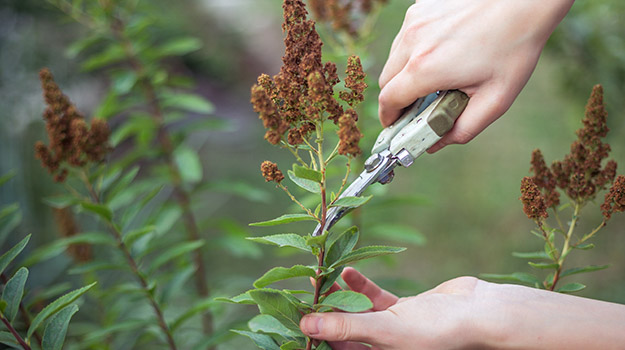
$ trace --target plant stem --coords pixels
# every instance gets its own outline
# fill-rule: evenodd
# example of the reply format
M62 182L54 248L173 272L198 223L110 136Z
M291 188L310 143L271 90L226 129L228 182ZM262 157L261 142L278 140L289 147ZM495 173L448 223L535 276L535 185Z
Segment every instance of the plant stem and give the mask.
M163 150L171 176L173 188L173 196L182 210L182 220L188 236L188 241L196 241L200 240L199 228L190 204L190 193L183 188L182 178L180 170L174 159L174 149L173 144L164 124L163 111L156 93L156 89L150 80L145 68L135 53L131 42L124 34L122 21L112 22L111 29L122 45L127 59L139 79L139 83L146 97L152 118L158 129L158 140ZM206 277L207 273L204 262L204 255L202 249L197 249L192 252L192 257L195 267L194 279L197 292L201 298L208 298L209 294L208 282ZM203 313L202 318L203 330L205 334L211 334L213 330L213 322L211 313Z
M568 254L572 248L570 245L570 241L574 231L578 218L579 213L581 209L581 205L577 200L574 206L574 211L573 215L563 246L561 253L557 261L558 267L554 275L550 288L551 291L555 290L555 287L560 277L565 259Z
M0 313L0 318L2 322L14 337L16 340L24 350L31 350L31 348L25 341L17 332L13 326L10 323L4 316L4 314Z
M173 335L166 322L160 306L155 299L150 289L149 284L144 276L139 269L135 260L132 256L128 247L123 241L123 237L117 226L110 222L107 222L109 230L116 242L119 249L124 256L131 271L137 279L143 291L156 315L158 324L165 336L171 350L177 350ZM81 178L92 197L92 201L96 204L101 204L101 200L91 184L88 180L88 177L83 170L81 173Z
M278 186L285 191L292 201L299 205L303 210L307 212L307 214L313 217L319 221L320 221L320 218L315 215L311 210L307 208L291 194L287 187L286 187L280 183L279 182Z

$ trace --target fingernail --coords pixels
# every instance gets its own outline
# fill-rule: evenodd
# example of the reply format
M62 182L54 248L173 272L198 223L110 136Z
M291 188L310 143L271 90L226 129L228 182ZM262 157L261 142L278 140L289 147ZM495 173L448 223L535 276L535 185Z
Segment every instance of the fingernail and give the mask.
M323 319L322 317L310 316L305 316L303 322L304 333L305 333L312 336L317 335L321 333L323 323Z

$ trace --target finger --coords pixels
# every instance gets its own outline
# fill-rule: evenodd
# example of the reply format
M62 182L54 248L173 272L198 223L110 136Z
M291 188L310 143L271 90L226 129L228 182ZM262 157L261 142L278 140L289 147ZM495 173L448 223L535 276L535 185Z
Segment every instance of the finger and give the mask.
M465 110L457 120L453 128L440 140L429 149L427 153L434 153L446 146L452 144L465 144L473 139L508 110L512 102L502 97L497 93L488 93L481 92L473 94Z
M451 83L445 74L433 75L422 66L422 63L415 60L410 60L398 75L392 78L390 82L380 91L379 98L379 117L381 122L384 127L391 125L399 116L401 111L419 98L427 95L438 90L452 88Z
M384 310L393 305L397 302L398 297L380 287L353 268L348 267L344 269L341 275L342 278L352 291L358 292L364 294L371 300L374 305L372 309L374 311L379 311Z
M344 341L361 342L377 346L388 343L395 338L394 331L398 328L391 313L387 311L361 313L355 314L330 312L332 313L315 313L304 316L300 322L300 327L303 333L312 338L321 340L332 341Z

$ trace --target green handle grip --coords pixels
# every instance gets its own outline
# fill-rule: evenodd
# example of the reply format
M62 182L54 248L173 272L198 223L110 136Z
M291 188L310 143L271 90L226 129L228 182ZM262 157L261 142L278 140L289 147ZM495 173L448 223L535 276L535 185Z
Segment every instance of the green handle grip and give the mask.
M427 122L434 132L440 137L444 136L453 126L458 117L460 116L466 107L469 101L469 97L464 92L457 90L452 90L447 93L441 100L432 112L427 118Z

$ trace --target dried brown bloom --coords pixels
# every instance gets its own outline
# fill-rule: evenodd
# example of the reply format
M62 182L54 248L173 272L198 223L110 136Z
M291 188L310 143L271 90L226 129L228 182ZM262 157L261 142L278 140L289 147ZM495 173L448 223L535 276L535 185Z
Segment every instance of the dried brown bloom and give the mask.
M54 214L61 236L65 238L76 236L80 231L72 213L69 208L61 208L63 209L54 208ZM82 243L77 244L70 244L67 249L67 253L77 262L84 262L91 261L93 256L91 245Z
M317 124L331 119L336 125L345 112L341 104L334 96L334 88L339 82L336 65L330 62L322 63L322 43L316 30L314 21L306 19L307 12L303 0L283 0L284 18L283 29L286 33L285 41L285 53L282 59L283 65L279 73L272 78L264 74L259 77L257 83L251 90L251 102L267 130L264 139L273 144L278 144L284 140L291 145L303 144L315 129ZM365 75L358 57L353 56L348 59L346 86L349 90L341 93L341 98L352 106L363 100L363 91L366 87L364 81ZM357 154L356 149L359 137L355 139L354 135L360 135L355 122L349 122L350 133L346 132L346 120L342 139L348 140L347 135L351 134L351 140L343 146L349 154ZM311 2L312 10L320 14L330 11L332 7L328 4L322 6L320 2ZM351 111L352 120L358 120L355 112Z
M348 109L343 116L339 119L339 128L338 135L340 140L339 142L338 153L342 155L348 155L355 156L359 155L361 151L358 145L359 141L363 136L356 125L358 117L353 109Z
M51 72L45 68L40 71L40 76L44 97L47 107L43 114L49 141L49 147L40 142L35 143L36 157L41 160L42 166L48 169L50 173L55 174L55 181L62 182L67 175L67 168L61 168L63 163L76 167L83 167L89 162L96 163L102 161L111 149L108 143L110 131L106 122L98 119L93 119L89 129L82 115L62 92L54 81Z
M572 143L570 153L561 161L557 161L552 164L551 170L557 186L565 191L569 197L577 201L592 200L598 191L605 189L614 180L617 164L609 160L602 169L602 162L608 157L610 150L610 145L602 142L602 138L606 136L609 130L606 122L607 114L603 101L603 88L599 85L594 86L586 107L585 117L582 121L584 126L576 132L578 139ZM544 188L539 181L538 185Z
M605 196L605 200L601 207L605 221L609 220L614 212L621 212L625 211L625 176L619 175L614 182L613 186L609 190L609 191Z
M531 161L531 166L530 170L534 173L534 177L532 179L539 189L543 191L547 207L554 207L560 204L559 196L560 196L556 189L557 184L556 177L550 170L545 163L544 158L540 150L537 149L533 151Z
M366 76L363 70L359 57L355 56L350 56L348 59L348 63L346 71L347 77L345 81L345 87L351 90L350 92L344 91L340 92L340 98L346 102L351 106L363 101L364 97L363 93L367 86L364 80Z
M273 181L279 183L284 179L284 175L278 168L277 164L270 161L264 161L261 165L261 172L263 176L267 182Z
M542 218L548 218L547 207L543 196L538 187L530 177L524 177L521 182L521 195L520 199L523 204L523 212L531 219L538 221Z

